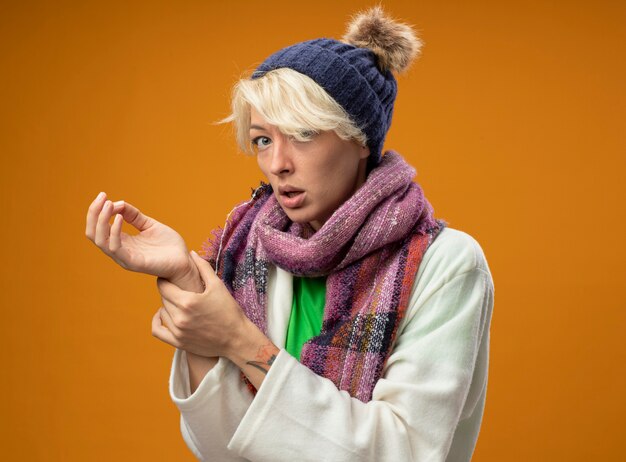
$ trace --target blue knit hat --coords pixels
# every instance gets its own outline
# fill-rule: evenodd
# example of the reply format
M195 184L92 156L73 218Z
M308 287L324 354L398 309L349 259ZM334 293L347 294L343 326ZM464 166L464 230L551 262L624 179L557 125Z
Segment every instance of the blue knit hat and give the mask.
M391 71L402 72L419 51L420 43L409 26L396 22L385 17L380 7L374 7L353 20L343 41L323 38L301 42L282 49L269 56L252 74L253 79L261 77L271 70L282 68L289 68L309 77L324 89L346 112L354 123L366 136L369 149L368 171L380 162L385 136L390 127L397 90L397 83Z

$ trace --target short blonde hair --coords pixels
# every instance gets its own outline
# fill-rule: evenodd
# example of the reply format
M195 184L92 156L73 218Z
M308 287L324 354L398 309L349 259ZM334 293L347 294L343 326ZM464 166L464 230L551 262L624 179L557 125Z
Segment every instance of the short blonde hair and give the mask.
M268 72L258 79L241 79L234 85L232 96L232 113L220 123L233 122L236 140L241 150L247 153L254 153L249 134L250 126L251 106L269 123L277 127L284 134L301 141L310 140L310 134L333 130L343 140L354 140L365 146L367 142L366 136L350 118L346 112L325 90L309 77L289 68L280 68Z

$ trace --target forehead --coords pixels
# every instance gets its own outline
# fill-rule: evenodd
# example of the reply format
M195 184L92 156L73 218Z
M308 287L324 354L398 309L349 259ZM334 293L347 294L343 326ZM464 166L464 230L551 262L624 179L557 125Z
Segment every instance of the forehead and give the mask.
M254 106L250 106L250 120L251 124L259 123L263 124L267 123L266 122L263 116L256 110Z
M277 130L277 127L267 122L267 121L252 105L250 108L250 130L263 130L270 131Z

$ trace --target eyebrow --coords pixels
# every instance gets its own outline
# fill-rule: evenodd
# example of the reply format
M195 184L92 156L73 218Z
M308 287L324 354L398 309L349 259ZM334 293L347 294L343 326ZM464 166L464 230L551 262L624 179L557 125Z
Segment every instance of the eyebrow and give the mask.
M267 131L267 128L263 127L265 126L255 125L250 125L249 129L254 129Z

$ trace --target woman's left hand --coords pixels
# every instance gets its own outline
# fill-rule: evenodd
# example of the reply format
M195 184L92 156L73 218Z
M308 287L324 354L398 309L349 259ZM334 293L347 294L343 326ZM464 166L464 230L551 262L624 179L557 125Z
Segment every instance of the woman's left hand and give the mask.
M191 252L193 261L198 269L205 288L202 293L188 292L162 278L157 278L157 284L162 297L163 305L154 316L152 322L152 332L155 337L179 349L204 357L225 357L234 363L247 377L252 385L258 389L279 353L279 349L271 341L256 325L246 317L238 303L215 273L210 264L194 252Z
M220 356L229 357L237 345L249 323L240 307L208 262L194 252L191 252L193 262L196 264L205 287L203 293L187 292L165 279L157 277L157 285L162 298L163 305L154 316L152 322L152 334L159 339L177 348L206 357Z

